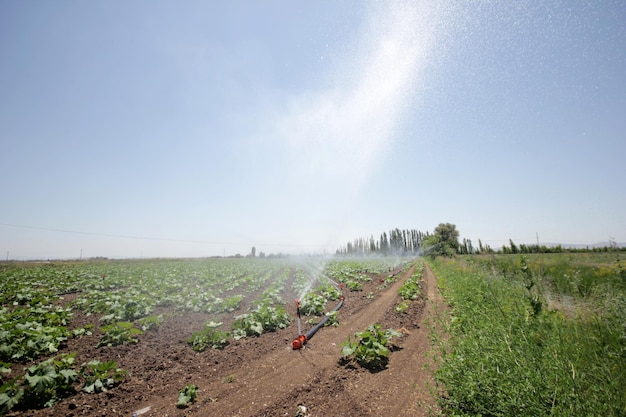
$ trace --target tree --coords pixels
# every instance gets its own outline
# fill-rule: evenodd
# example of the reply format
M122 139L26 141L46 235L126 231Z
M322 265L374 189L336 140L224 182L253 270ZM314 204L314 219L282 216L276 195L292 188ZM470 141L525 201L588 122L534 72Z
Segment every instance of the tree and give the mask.
M251 251L251 256L253 259L256 255L256 250L255 246L252 246Z
M454 224L446 223L440 223L435 229L433 235L426 236L423 240L424 253L429 256L435 257L438 256L452 256L458 252L459 248L459 244L458 240L459 234Z

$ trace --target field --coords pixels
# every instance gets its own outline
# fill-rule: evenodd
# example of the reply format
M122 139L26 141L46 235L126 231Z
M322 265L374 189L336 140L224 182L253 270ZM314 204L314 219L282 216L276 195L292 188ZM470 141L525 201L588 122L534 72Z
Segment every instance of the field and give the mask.
M1 264L0 356L1 368L0 415L49 416L205 416L332 416L426 415L557 416L582 415L626 416L626 266L617 252L514 255L475 255L433 259L216 259L109 261ZM292 350L292 341L325 319L327 324L312 335L302 349ZM300 300L301 332L296 319L296 299Z
M429 391L431 373L423 368L430 363L428 329L421 322L432 306L425 298L436 300L436 283L428 267L414 259L325 260L309 258L299 260L267 259L215 259L106 261L5 264L1 266L0 357L2 364L2 389L0 400L0 414L32 416L114 416L118 415L171 416L207 415L218 416L327 416L424 415L436 405ZM346 297L342 308L299 350L292 350L292 341L298 334L295 300L301 299L302 333L308 331L339 304L341 296Z

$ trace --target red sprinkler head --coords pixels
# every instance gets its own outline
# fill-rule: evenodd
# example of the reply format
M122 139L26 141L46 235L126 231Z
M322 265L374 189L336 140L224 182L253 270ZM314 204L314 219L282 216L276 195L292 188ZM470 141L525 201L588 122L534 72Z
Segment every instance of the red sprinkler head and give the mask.
M306 335L300 335L292 341L292 349L295 350L302 348L306 343Z

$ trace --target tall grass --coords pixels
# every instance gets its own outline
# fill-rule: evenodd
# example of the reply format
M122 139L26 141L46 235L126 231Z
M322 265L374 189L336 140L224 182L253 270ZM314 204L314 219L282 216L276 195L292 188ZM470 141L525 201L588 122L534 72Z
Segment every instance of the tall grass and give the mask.
M437 260L429 262L438 277L444 296L453 307L446 323L449 337L440 339L441 359L436 376L443 394L440 399L442 410L448 415L514 416L626 416L626 290L618 266L594 258L577 265L568 258L556 259L543 256L525 257L504 255L493 257L461 257L451 260ZM576 272L589 278L572 279Z

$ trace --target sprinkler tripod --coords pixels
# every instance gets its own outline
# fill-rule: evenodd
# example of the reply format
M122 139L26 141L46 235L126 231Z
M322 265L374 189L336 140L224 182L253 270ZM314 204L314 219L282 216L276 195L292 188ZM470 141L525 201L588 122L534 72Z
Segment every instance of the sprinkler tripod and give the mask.
M305 334L302 334L301 327L300 300L296 300L296 309L298 328L298 335L292 342L292 349L295 350L303 348L306 343L310 340L317 331L328 321L329 317L328 315L319 323ZM345 297L341 295L339 304L335 308L331 313L338 311L343 305Z

